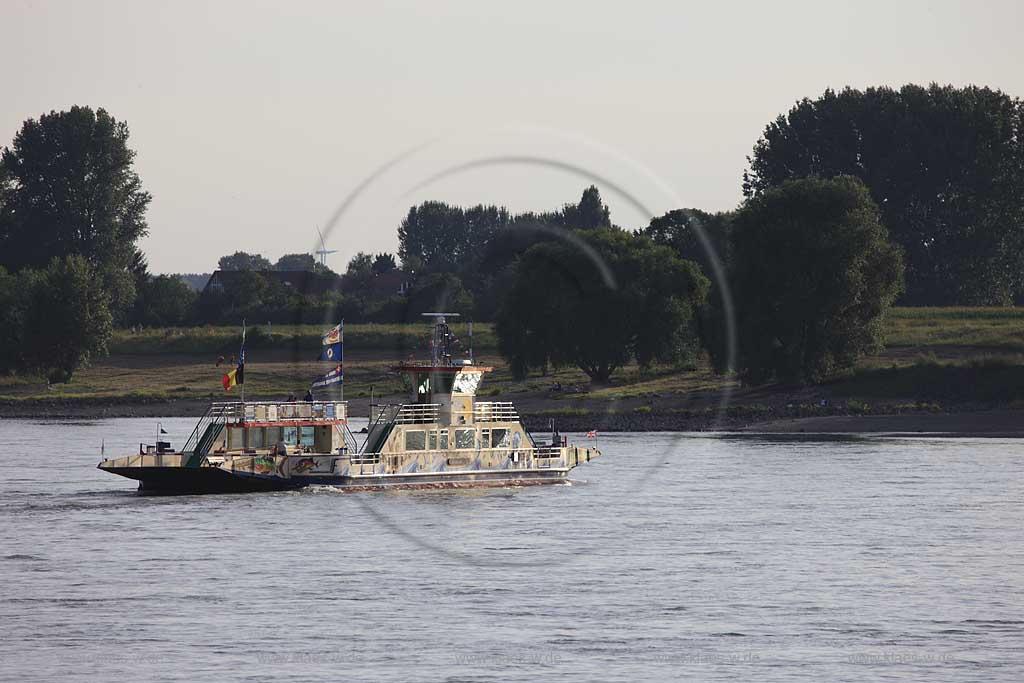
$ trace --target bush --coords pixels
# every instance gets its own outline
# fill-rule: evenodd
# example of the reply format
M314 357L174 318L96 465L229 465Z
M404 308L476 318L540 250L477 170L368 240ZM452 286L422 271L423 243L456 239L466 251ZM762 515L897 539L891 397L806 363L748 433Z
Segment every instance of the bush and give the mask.
M133 323L151 327L180 326L193 319L197 295L188 285L175 276L159 275L147 279L139 289L132 317Z

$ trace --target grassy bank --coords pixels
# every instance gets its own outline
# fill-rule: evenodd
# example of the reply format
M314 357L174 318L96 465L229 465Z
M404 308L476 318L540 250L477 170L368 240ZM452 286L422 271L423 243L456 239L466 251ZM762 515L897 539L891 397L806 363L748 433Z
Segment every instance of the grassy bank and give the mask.
M506 396L535 416L586 417L594 413L696 419L714 412L724 392L731 392L730 415L739 421L783 414L862 414L943 410L957 406L1024 406L1024 310L1011 308L898 308L887 320L888 345L883 351L864 360L852 374L817 387L740 387L734 378L715 376L705 363L689 368L658 367L645 372L633 365L620 369L609 386L591 385L582 371L567 367L517 383L497 351L492 325L476 324L474 346L478 361L496 368L482 388L483 397ZM235 327L199 327L116 332L109 356L78 372L71 384L48 387L36 377L0 376L0 402L23 405L95 401L112 402L202 401L228 397L219 384L226 365L217 365L218 357L237 352L241 331ZM323 326L264 326L250 326L247 335L247 396L269 398L304 392L312 378L326 371L326 364L315 361ZM389 372L390 363L428 352L424 325L346 325L346 398L359 400L371 395L398 395L403 389L399 378Z
M890 347L913 347L923 349L938 347L970 347L1019 352L1024 352L1024 308L925 307L919 308L895 308L888 317L886 329L886 344Z
M110 345L111 354L152 355L157 354L225 354L236 352L241 342L241 326L203 326L178 328L151 328L139 330L116 330ZM347 350L393 350L407 353L425 346L426 336L423 325L407 324L351 324L345 326L345 345ZM288 351L318 351L325 326L313 325L263 325L247 326L247 348ZM482 323L474 325L474 351L491 351L498 348L492 325ZM465 324L452 327L458 333L463 335ZM468 336L462 340L468 347Z

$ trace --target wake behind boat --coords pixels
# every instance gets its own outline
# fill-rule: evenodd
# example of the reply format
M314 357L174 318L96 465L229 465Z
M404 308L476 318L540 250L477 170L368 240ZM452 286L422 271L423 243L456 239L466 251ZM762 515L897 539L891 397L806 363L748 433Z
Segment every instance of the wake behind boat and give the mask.
M489 367L474 365L472 358L454 361L451 350L453 336L446 320L454 314L425 314L434 318L430 361L401 363L391 369L404 377L410 389L409 403L371 406L370 425L361 445L349 428L347 402L320 400L297 402L236 401L212 403L181 451L175 451L166 443L140 447L140 453L99 462L99 469L139 481L143 493L172 494L271 491L325 485L357 490L374 489L525 485L563 482L572 468L601 455L596 448L573 446L553 432L551 442L539 443L525 428L511 402L478 402L476 394ZM341 342L327 337L324 346L333 348ZM326 379L339 376L340 365Z

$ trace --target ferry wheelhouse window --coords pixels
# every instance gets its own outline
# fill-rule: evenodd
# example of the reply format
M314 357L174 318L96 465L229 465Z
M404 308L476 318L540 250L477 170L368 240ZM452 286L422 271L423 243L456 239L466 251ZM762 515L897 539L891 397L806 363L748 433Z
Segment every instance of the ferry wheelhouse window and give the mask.
M454 377L451 373L435 373L431 375L431 385L434 393L443 394L447 394L452 392Z
M426 450L426 431L417 430L415 431L405 431L405 450L409 451L414 450Z
M457 429L455 435L455 448L460 449L470 449L475 447L475 429Z
M508 446L510 441L509 429L500 429L496 428L491 430L491 447L496 448L503 448Z
M474 372L470 373L464 372L459 372L456 376L453 389L455 393L470 394L475 394L481 380L482 376L479 372Z
M441 429L439 435L439 447L441 450L445 450L449 448L449 433L447 429Z
M429 450L436 450L438 446L438 433L435 429L429 432Z

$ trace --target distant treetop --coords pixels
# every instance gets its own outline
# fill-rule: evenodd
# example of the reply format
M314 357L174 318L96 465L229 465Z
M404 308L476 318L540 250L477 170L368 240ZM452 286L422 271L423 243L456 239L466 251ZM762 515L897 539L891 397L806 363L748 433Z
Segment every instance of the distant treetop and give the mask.
M233 254L219 258L218 269L224 271L257 270L255 271L271 270L273 267L269 260L259 254L251 254L242 251L238 251Z

